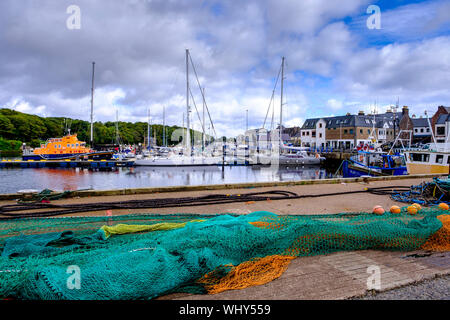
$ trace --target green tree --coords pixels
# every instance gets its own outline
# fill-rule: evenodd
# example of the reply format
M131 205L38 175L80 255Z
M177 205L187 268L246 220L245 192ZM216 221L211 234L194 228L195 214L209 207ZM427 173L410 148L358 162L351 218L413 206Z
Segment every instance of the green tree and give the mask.
M12 138L15 130L14 126L9 119L5 116L1 114L0 115L0 136L3 137L8 138Z

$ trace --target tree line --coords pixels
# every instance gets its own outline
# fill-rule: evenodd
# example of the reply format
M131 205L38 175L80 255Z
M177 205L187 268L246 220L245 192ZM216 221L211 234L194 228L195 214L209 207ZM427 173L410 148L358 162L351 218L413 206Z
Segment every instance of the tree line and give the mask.
M38 147L42 144L49 138L54 138L61 137L68 133L69 128L71 133L76 133L80 141L90 142L90 122L76 119L72 119L60 117L42 117L35 115L28 114L5 108L0 109L0 151L19 150L22 144L25 143L32 147ZM147 122L141 122L131 123L119 121L118 124L120 143L130 145L136 145L147 141ZM94 145L116 144L116 122L94 122ZM156 142L159 146L163 145L163 125L157 124L151 125L152 138L156 136ZM167 145L174 145L181 142L177 140L172 142L171 138L174 131L181 128L177 126L166 126ZM198 136L200 133L191 129L191 138L194 134Z

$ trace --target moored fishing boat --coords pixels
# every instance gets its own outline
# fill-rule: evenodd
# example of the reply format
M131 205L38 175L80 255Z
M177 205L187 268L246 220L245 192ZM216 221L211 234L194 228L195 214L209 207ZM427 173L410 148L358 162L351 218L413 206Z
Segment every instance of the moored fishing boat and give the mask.
M349 160L344 160L342 167L344 177L357 177L369 175L369 176L380 175L404 175L408 174L404 156L399 154L394 154L394 155L382 152L375 152L359 151L358 154L351 156Z
M79 141L76 134L68 135L61 138L49 138L40 148L28 149L24 149L22 157L23 161L32 160L56 160L79 159L93 159L97 160L104 159L111 159L114 151L96 151L86 146L86 142Z

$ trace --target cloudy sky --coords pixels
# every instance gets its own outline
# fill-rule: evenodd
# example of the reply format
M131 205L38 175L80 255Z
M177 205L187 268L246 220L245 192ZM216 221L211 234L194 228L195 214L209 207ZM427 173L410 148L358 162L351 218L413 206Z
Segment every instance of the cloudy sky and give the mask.
M438 105L450 105L450 0L414 1L388 0L151 0L0 0L0 106L43 116L60 116L89 120L92 61L96 62L94 118L99 121L114 121L116 108L122 121L146 121L149 107L153 123L162 123L162 109L166 107L166 123L181 125L186 106L185 48L189 49L201 83L205 88L206 100L218 135L236 135L245 129L247 109L250 127L262 127L282 58L286 56L284 122L287 126L302 125L305 118L369 111L377 104L380 112L399 98L400 106L409 105L412 114L423 115L424 110L434 111ZM368 8L371 4L380 7L380 29L367 27L377 21ZM191 72L190 82L197 106L201 108L202 101L195 78ZM274 97L276 122L278 120L280 99L278 87ZM66 9L75 4L80 10L80 20L74 19L73 12ZM197 114L193 113L194 127L200 129Z

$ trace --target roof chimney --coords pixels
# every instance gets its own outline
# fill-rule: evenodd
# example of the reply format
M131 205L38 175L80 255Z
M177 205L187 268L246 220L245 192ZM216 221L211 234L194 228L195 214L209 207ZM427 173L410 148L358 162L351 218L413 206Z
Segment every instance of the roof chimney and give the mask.
M364 111L360 110L358 113L358 115L364 115Z
M386 113L393 113L392 108L390 107L388 107Z
M409 113L409 109L408 106L403 106L402 110L402 114L405 115Z

